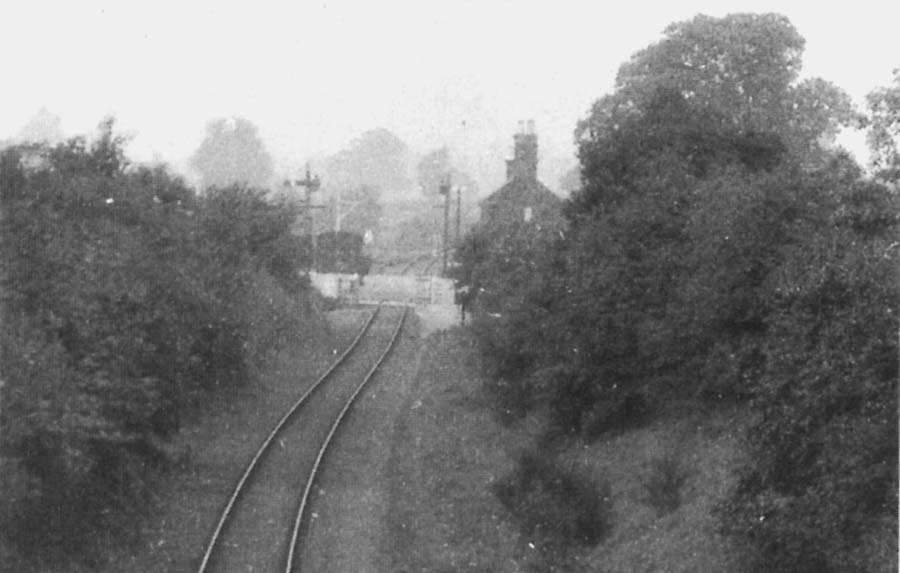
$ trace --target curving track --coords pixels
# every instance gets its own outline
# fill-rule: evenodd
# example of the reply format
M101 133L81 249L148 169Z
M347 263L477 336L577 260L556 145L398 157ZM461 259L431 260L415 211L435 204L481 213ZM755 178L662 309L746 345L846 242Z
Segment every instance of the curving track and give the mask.
M434 266L438 263L438 259L434 257L430 257L430 258L424 268L420 273L425 276L429 276L433 271Z
M400 275L415 274L419 274L418 272L427 262L430 257L430 254L420 254L410 261L409 261L400 269L399 273Z
M349 347L317 382L292 405L261 445L237 484L216 525L198 569L199 573L210 571L296 571L300 569L295 557L317 473L332 438L355 400L394 345L402 328L407 312L406 308L380 307L374 311Z
M411 274L419 276L429 276L436 264L438 264L440 257L430 253L428 253L419 255L400 269L399 275L404 275Z

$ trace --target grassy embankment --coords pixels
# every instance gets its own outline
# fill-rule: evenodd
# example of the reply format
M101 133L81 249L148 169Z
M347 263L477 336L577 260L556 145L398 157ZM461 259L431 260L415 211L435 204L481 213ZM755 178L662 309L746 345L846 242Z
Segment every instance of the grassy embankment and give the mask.
M675 571L738 571L739 559L731 545L717 533L712 509L735 482L732 473L741 454L740 437L748 420L743 410L697 411L693 404L674 404L641 428L598 440L589 446L575 441L554 445L555 465L608 485L609 528L603 540L593 548L572 544L562 549L552 546L540 533L523 531L494 494L495 484L512 471L521 452L532 449L543 429L542 416L535 415L505 427L491 412L482 390L482 376L471 337L464 330L455 329L431 336L423 351L417 383L397 427L394 443L391 510L389 514L395 571Z

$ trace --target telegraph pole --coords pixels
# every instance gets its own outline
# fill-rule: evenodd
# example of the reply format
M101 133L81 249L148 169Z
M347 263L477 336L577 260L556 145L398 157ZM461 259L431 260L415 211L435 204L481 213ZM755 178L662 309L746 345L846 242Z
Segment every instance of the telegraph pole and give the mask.
M442 271L446 276L448 257L449 227L449 210L451 185L450 182L450 177L448 174L444 179L439 188L439 192L444 198L444 218L443 241L442 266Z
M365 204L362 200L353 202L349 202L344 206L348 206L347 210L342 212L342 202L339 188L335 193L335 211L334 230L335 234L340 233L342 220L350 215L358 206Z
M336 236L340 232L341 218L340 209L341 205L341 201L340 188L335 190L335 210L334 231Z
M314 269L317 251L317 239L315 227L315 222L313 209L318 208L324 208L321 206L312 206L312 193L319 190L321 183L318 175L311 177L309 164L307 162L306 169L305 178L301 180L286 180L283 185L287 187L296 186L301 186L305 188L305 202L306 216L309 230L311 250L311 256L310 269Z
M458 245L460 240L461 224L461 193L462 187L458 185L457 190L457 199L456 222L456 244Z

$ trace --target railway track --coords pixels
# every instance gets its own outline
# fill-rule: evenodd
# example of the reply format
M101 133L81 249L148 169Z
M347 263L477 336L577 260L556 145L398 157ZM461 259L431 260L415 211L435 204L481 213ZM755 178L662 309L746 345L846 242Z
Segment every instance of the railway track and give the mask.
M208 542L197 573L216 571L282 571L289 573L300 570L299 555L302 535L311 503L318 471L334 437L352 405L394 346L406 318L407 308L378 307L369 317L351 344L321 377L290 407L264 440L235 486Z
M422 272L423 275L429 275L432 271L433 267L435 266L438 261L436 257L430 257L427 263Z
M413 260L405 264L401 269L399 274L401 275L414 274L420 276L429 276L432 271L439 261L437 257L431 254L422 254L424 255L419 255Z
M430 257L430 255L426 254L417 255L413 260L405 264L401 269L399 273L401 275L413 274L414 270L423 266L423 262L425 264Z

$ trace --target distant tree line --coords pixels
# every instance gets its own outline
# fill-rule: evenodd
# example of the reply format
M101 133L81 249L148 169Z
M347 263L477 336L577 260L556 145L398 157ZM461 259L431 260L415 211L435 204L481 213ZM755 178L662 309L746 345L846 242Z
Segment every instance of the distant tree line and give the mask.
M870 96L870 115L859 114L842 91L821 79L798 80L804 41L784 16L744 14L719 19L702 16L669 26L663 39L639 52L620 68L613 93L598 100L576 129L582 184L564 207L568 226L562 233L541 231L524 223L511 233L476 228L457 250L458 276L474 315L473 327L493 376L487 389L499 411L510 417L548 407L556 432L590 438L639 422L663 400L689 398L711 403L740 401L758 413L747 437L748 456L735 491L719 510L721 527L759 558L753 566L766 571L853 571L896 565L897 516L898 314L900 300L898 222L900 79ZM848 155L825 144L841 126L870 124L878 172L867 176Z
M149 499L153 477L178 461L169 441L185 414L208 408L209 398L242 385L261 359L284 343L314 317L306 280L298 273L309 253L290 231L296 214L284 205L269 200L264 191L239 185L210 188L200 194L161 168L130 166L111 120L103 123L96 139L75 138L57 145L25 144L5 149L0 156L0 377L3 381L0 417L4 534L25 552L58 550L68 554L89 552L91 533L100 528L118 528Z

